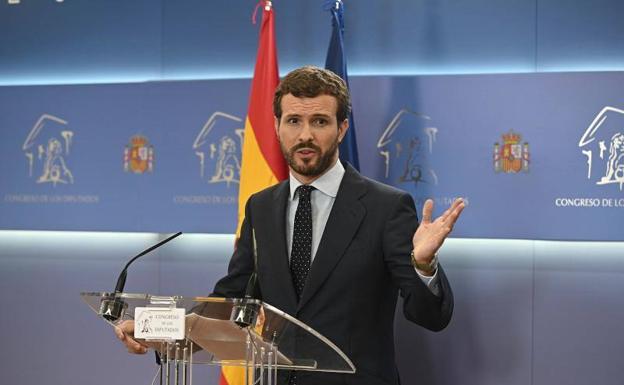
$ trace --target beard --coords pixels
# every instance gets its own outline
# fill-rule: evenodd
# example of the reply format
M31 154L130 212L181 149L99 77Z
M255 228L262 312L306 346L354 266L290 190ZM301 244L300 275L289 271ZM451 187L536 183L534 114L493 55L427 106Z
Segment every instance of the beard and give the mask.
M322 174L331 166L338 149L339 141L336 139L327 151L323 152L321 148L310 141L297 144L289 149L286 149L280 140L280 148L290 168L297 173L304 176L311 177L319 176ZM301 162L304 164L299 164L295 158L295 153L302 149L310 149L314 151L319 155L315 158L305 159Z

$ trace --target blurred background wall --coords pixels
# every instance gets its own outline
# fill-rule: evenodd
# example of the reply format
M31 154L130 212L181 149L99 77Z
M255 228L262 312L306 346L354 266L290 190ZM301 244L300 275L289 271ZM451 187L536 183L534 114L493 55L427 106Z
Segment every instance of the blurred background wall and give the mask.
M438 334L425 332L397 317L397 354L404 384L621 384L624 338L620 332L624 317L620 295L624 290L624 243L517 239L453 239L445 244L440 257L448 273L456 295L456 311L451 327ZM23 0L18 4L0 3L0 86L14 86L251 78L256 51L257 27L250 23L255 1L77 0ZM624 70L624 3L616 0L516 0L502 1L486 0L346 1L346 46L351 76L614 71ZM113 333L80 301L79 292L112 290L116 276L129 257L162 238L162 234L105 232L19 231L8 228L0 231L0 286L3 309L0 315L0 334L5 345L0 354L3 382L14 384L72 384L149 383L155 369L152 356L129 356L115 339ZM187 234L131 267L126 291L186 295L205 294L225 271L233 243L233 234ZM329 15L322 9L323 1L274 1L280 73L307 63L323 66L330 32ZM0 116L0 131L8 134ZM580 216L578 226L586 225Z

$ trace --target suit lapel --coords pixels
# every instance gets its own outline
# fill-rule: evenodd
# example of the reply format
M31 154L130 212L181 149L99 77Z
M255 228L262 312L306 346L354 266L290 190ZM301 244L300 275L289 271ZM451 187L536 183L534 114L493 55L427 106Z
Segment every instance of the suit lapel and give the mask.
M366 188L363 180L351 166L347 164L344 176L342 181L322 236L321 241L310 270L297 310L301 309L318 290L340 260L356 233L367 211L359 199L366 193Z
M286 218L286 210L289 193L289 183L286 182L279 185L275 190L273 194L273 207L278 208L267 216L272 216L273 229L271 233L276 234L281 238L276 242L272 242L271 247L271 251L267 257L270 259L271 270L275 272L275 277L286 277L283 279L274 279L272 283L278 286L278 292L284 293L284 298L288 307L281 309L292 314L297 306L297 299L293 283L289 265L286 238L286 228L285 224Z

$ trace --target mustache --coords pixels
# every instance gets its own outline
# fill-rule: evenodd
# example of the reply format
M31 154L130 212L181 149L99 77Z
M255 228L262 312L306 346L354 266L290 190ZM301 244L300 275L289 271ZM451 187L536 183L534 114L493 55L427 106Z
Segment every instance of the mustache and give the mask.
M310 149L320 153L321 151L320 147L311 142L303 142L301 143L294 145L296 146L291 147L290 152L293 153L299 150L304 149Z

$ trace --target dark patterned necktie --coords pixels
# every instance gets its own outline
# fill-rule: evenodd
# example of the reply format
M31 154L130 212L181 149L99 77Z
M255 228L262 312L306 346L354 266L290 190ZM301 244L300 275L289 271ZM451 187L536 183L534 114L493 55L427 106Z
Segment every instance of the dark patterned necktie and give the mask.
M311 193L314 187L305 185L301 185L297 189L299 196L298 204L295 216L291 254L290 268L297 297L299 299L303 290L310 269L311 259L312 235L312 224Z

